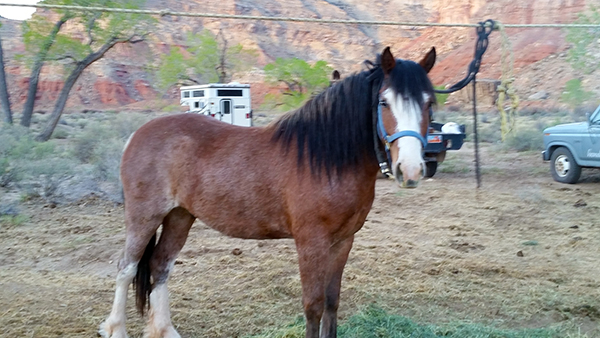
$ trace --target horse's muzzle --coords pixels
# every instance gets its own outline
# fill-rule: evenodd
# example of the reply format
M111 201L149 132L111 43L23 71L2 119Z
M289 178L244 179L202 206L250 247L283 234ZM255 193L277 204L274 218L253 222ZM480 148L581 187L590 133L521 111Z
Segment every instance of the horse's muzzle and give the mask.
M415 188L418 186L420 179L422 175L422 167L416 168L412 168L404 167L400 164L394 169L394 177L399 186L403 188Z

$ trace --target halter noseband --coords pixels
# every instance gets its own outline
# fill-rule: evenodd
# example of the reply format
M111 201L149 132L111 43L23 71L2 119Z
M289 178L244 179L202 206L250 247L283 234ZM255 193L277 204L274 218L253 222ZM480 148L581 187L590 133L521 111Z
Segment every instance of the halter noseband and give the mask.
M380 99L377 108L377 132L384 144L387 159L380 159L378 153L378 159L381 171L385 176L391 177L390 167L392 160L391 161L390 147L391 143L395 141L400 138L408 136L417 138L421 143L424 149L427 145L427 139L419 133L412 130L403 130L390 135L386 131L383 123L382 114L382 107L387 104Z

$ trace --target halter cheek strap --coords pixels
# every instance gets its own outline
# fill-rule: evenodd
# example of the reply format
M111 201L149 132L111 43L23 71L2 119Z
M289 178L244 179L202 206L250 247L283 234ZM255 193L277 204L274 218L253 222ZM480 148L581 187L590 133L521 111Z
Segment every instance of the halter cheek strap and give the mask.
M387 176L391 176L390 168L391 160L390 147L391 143L395 141L400 138L408 136L417 138L421 143L424 149L427 145L427 139L417 132L412 130L403 130L395 133L391 135L388 134L383 124L382 113L382 107L385 104L380 100L377 109L377 131L380 138L382 139L385 146L385 151L388 159L382 160L378 158L382 173Z

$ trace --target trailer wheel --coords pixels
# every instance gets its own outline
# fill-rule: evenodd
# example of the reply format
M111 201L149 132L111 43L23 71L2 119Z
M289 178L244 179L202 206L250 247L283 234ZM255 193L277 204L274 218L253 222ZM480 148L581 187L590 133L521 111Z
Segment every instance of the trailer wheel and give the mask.
M437 161L429 161L431 162L426 162L426 172L424 176L428 178L433 177L435 174L437 169L438 163Z
M553 178L558 182L572 184L576 183L579 180L581 172L581 168L575 161L573 156L569 150L564 147L558 147L552 154L550 163L550 167Z

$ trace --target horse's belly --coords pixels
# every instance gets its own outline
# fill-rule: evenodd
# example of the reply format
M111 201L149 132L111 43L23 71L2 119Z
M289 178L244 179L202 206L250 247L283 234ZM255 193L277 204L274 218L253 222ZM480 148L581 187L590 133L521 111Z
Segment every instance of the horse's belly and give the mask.
M233 237L247 239L267 239L288 238L292 237L291 232L281 216L264 217L266 215L256 214L246 211L236 211L234 207L227 210L203 213L196 217L206 225L228 236Z

